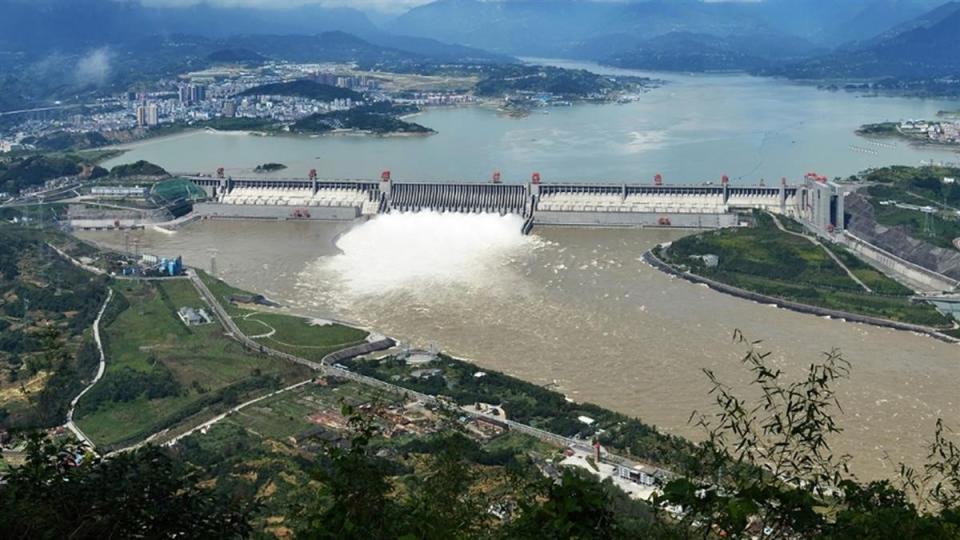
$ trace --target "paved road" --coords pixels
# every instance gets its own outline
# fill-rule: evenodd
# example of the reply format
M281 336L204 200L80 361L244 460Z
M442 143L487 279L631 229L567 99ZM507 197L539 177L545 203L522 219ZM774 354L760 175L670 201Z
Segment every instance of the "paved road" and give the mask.
M164 446L173 446L182 439L198 431L204 430L218 423L233 414L249 406L264 400L278 395L301 387L313 382L312 378L275 391L248 401L236 406L221 414L175 437L164 443Z
M67 415L65 427L74 433L76 437L88 445L91 449L95 447L94 443L76 425L73 419L76 407L80 399L103 377L105 370L105 352L102 343L100 331L100 323L107 307L112 299L114 294L112 289L108 289L108 295L93 324L93 336L99 352L99 363L98 370L93 380L71 402Z
M872 293L873 291L850 270L835 254L818 240L812 237L799 233L788 230L784 227L777 216L771 213L769 213L778 229L785 233L805 239L824 250L832 260L846 272L848 276L867 292Z

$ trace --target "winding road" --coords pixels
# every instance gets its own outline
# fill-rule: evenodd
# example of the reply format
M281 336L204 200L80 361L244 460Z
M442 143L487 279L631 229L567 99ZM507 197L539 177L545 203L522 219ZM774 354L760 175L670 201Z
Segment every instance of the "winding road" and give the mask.
M76 407L80 399L103 377L106 365L105 358L105 352L102 343L100 331L100 324L106 309L113 297L114 293L112 288L108 288L108 295L93 324L93 335L99 354L99 364L97 372L93 380L72 400L67 414L65 427L75 434L76 437L87 445L92 449L96 447L85 433L83 433L75 423L73 419Z

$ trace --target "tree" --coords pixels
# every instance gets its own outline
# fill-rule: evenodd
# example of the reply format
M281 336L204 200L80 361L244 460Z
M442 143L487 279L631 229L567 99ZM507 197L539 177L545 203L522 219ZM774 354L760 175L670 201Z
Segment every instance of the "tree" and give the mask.
M740 397L707 369L717 410L712 415L691 415L691 419L706 431L707 440L698 447L698 458L684 476L668 483L658 501L683 508L683 524L707 538L716 533L729 538L752 537L762 533L765 538L817 538L832 539L887 538L894 533L900 538L960 538L958 511L960 500L960 449L946 439L940 422L930 452L931 463L920 474L905 468L900 487L888 482L859 483L847 468L848 456L837 456L830 450L829 438L841 431L835 420L835 411L841 411L832 383L849 375L849 365L838 351L826 353L820 363L812 363L801 381L785 382L781 371L768 365L769 353L762 350L759 341L749 341L737 331L735 341L748 347L742 361L752 375L751 385L759 389L759 398L752 402Z
M158 447L152 446L101 460L84 448L50 440L35 433L28 438L26 463L11 470L0 490L0 520L5 538L53 539L150 538L234 538L248 536L251 531L248 519L255 507L247 503L218 498L199 488L196 476Z
M570 539L587 539L608 540L632 537L623 526L613 508L613 498L610 491L602 484L566 468L558 483L547 478L537 483L532 493L522 501L520 515L507 529L506 538L565 540Z
M397 526L401 515L395 502L391 497L393 490L385 466L370 453L369 444L377 429L371 419L364 415L356 414L352 407L344 406L341 413L348 418L354 434L347 449L331 445L326 450L326 461L320 464L314 472L314 478L323 485L316 494L316 499L306 513L307 527L297 535L302 538L356 540L375 540L399 537Z
M488 508L491 501L474 490L476 478L471 464L466 458L473 442L456 433L442 439L438 445L439 450L432 455L424 473L416 475L410 483L408 494L403 502L405 521L404 533L420 540L441 540L463 538L483 538L489 519Z

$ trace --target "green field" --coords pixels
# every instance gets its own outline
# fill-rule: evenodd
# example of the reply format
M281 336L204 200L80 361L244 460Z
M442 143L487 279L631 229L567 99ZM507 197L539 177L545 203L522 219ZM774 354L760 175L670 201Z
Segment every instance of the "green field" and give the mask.
M660 253L665 261L677 267L733 286L771 296L815 306L902 322L938 327L952 327L951 320L928 304L910 302L908 289L858 260L843 248L835 245L828 247L874 292L868 293L853 280L828 255L824 249L805 239L783 232L776 228L769 216L758 213L755 227L713 231L683 238ZM717 254L721 260L717 268L708 268L692 255Z
M311 319L278 313L249 309L232 304L225 299L231 295L250 295L246 292L202 273L201 277L244 333L271 348L311 360L319 361L332 352L364 342L368 335L366 331L339 324L312 324Z
M149 283L128 281L116 283L115 289L130 305L103 333L108 360L105 376L81 401L78 408L78 424L97 443L108 447L135 441L198 414L209 414L241 401L245 398L311 376L305 368L248 352L239 344L226 337L217 323L186 327L175 313L181 307L203 308L203 302L187 279Z

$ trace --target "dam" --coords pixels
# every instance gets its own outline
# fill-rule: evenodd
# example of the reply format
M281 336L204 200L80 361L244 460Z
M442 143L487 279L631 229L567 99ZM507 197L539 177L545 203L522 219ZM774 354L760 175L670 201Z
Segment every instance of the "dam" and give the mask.
M226 178L220 169L216 176L185 176L206 192L209 200L195 205L195 212L202 217L225 218L320 220L343 221L392 212L434 211L439 212L514 214L524 218L524 233L536 225L598 227L724 228L738 225L738 212L760 210L797 219L811 225L815 230L833 233L843 229L843 188L812 172L800 184L790 184L785 178L777 185L732 186L725 175L719 182L681 185L666 184L659 173L650 183L546 183L537 172L525 184L501 182L498 172L488 183L394 181L389 171L384 171L379 180L320 180L312 170L307 178Z

